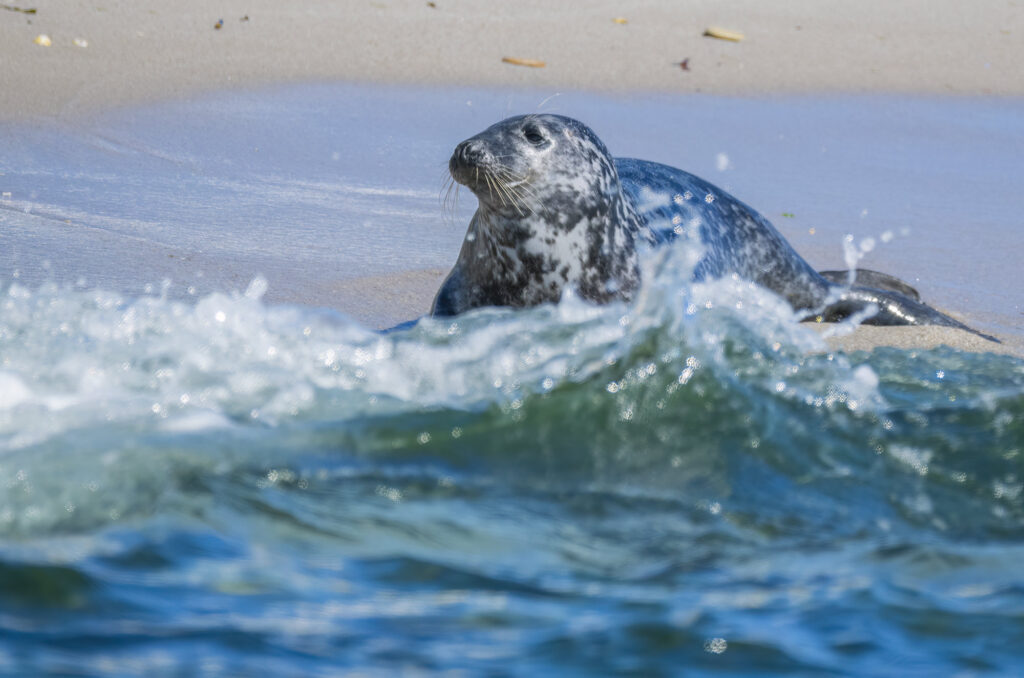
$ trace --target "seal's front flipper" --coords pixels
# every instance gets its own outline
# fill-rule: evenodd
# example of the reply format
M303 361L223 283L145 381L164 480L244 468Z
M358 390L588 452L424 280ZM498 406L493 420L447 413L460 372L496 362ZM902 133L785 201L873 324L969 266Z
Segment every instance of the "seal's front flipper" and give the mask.
M999 339L980 332L943 313L915 299L895 291L858 286L843 290L839 300L827 306L817 317L826 322L838 322L862 312L873 306L877 308L877 313L863 320L863 324L888 326L899 325L934 325L952 327L966 331L996 343L1001 343Z
M921 298L917 290L905 282L891 275L868 269L859 268L854 270L855 276L852 284L856 286L892 291L919 302ZM820 271L819 274L827 280L838 285L850 285L850 270L830 270L828 271Z

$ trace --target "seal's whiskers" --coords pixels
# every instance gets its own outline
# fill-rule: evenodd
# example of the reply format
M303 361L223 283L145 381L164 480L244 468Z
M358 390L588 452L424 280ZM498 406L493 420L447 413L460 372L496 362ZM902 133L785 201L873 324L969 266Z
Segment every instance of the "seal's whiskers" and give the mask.
M525 215L521 208L521 199L508 188L505 181L502 177L495 175L493 178L494 184L504 205L510 205L515 208L517 212L520 216Z
M442 188L443 193L442 206L444 213L450 221L454 222L455 215L457 211L459 202L459 190L461 186L455 180L449 172Z
M525 216L524 208L525 206L524 202L519 194L508 187L504 180L496 177L496 182L500 187L501 191L507 199L507 203L514 207L520 217Z
M520 216L524 216L525 214L522 209L522 200L507 187L502 180L496 178L496 183L502 193L507 199L508 203L512 205Z
M494 183L490 174L485 172L484 177L486 183L488 188L488 194L491 199L493 199L495 192L495 187Z
M495 177L509 201L517 210L521 216L534 211L531 203L536 203L536 194L529 185L527 177L523 175L517 174L503 167L497 169Z

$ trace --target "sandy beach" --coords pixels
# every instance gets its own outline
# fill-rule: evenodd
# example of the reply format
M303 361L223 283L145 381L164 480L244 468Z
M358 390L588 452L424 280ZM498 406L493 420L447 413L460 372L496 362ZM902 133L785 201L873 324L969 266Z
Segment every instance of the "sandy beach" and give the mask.
M262 0L230 0L213 6L194 0L167 5L154 2L63 3L43 0L0 7L0 89L0 121L72 123L101 112L124 107L294 82L340 82L534 89L554 93L566 90L613 93L713 94L739 97L820 94L894 94L1017 97L1024 95L1024 80L1018 66L1024 62L1024 8L1020 2L989 2L974 6L913 0L896 5L878 0L854 4L800 0L776 7L750 1L692 3L661 7L639 2L564 3L551 10L546 3L529 1L500 6L481 1L389 2L281 4ZM423 313L442 270L431 269L323 283L343 311L357 300L390 312ZM1019 337L1009 337L998 347L965 333L943 328L861 328L851 335L830 339L830 344L850 350L882 345L927 347L943 343L970 350L998 350L1024 354ZM704 35L710 26L741 34L739 42ZM503 62L504 57L543 62L542 68ZM363 313L363 319L383 324L386 314Z
M337 80L409 84L449 84L617 91L703 92L736 95L823 92L887 92L977 95L1024 95L1024 7L1013 1L973 3L869 0L855 4L801 0L772 5L746 0L656 4L632 1L558 4L530 0L500 5L479 0L327 2L281 3L265 0L229 0L213 5L197 0L173 3L118 1L99 3L23 0L0 9L0 90L0 117L69 116L120 105L279 82ZM709 26L742 33L739 43L703 36ZM542 69L502 63L503 56L543 61ZM50 37L48 48L33 42L41 34Z

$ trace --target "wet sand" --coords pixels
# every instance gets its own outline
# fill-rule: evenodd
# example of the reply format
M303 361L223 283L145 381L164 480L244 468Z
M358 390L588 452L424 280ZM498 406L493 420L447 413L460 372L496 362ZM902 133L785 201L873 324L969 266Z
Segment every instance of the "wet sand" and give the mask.
M325 292L335 297L337 305L365 324L385 329L429 309L434 293L448 271L441 269L431 269L386 276L374 276L338 281L325 286L320 292ZM971 333L954 328L933 326L911 327L883 327L862 325L854 328L828 323L807 322L802 324L822 334L829 349L847 352L868 351L880 347L929 349L944 346L966 351L999 353L1024 357L1024 337L1017 335L1003 335L998 337L1002 343L996 343ZM367 299L373 299L377 303L367 304ZM310 299L296 301L314 302Z

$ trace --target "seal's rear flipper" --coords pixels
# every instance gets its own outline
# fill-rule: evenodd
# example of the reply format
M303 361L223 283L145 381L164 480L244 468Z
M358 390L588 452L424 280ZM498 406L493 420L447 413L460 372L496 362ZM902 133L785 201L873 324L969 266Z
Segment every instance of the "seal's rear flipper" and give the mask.
M829 305L820 313L815 316L826 322L838 322L865 311L872 305L878 308L877 313L863 320L863 324L888 326L901 325L932 325L952 327L966 331L996 343L1001 343L999 339L975 330L955 319L934 309L918 300L902 294L896 291L857 286L843 291L839 301Z
M868 269L857 268L855 272L855 278L852 285L882 290L886 290L899 293L920 303L921 297L917 290L905 282L891 275ZM850 270L830 270L818 272L821 276L833 283L844 286L849 284Z

